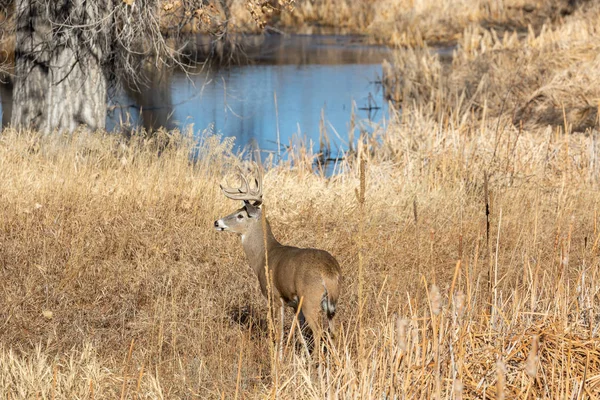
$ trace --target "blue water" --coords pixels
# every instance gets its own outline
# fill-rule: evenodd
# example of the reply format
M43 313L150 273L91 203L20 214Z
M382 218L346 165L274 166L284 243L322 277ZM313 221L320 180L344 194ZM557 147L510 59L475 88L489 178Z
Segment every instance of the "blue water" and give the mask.
M116 109L107 123L109 129L124 119L123 112L128 111L132 122L150 128L161 126L184 129L192 123L195 133L209 128L220 135L235 137L237 149L257 144L261 149L276 152L278 131L281 147L288 146L293 137L306 139L315 143L313 150L318 152L321 119L329 137L333 157L340 150L347 149L348 129L354 102L356 118L366 125L380 122L387 113L387 106L379 86L375 82L381 75L381 62L389 53L389 49L350 44L348 38L323 37L292 37L276 46L274 50L260 54L260 64L228 67L215 69L207 67L188 75L178 73L156 79L141 93L131 93L115 100L119 105L140 104L145 115L143 122L139 116L139 108L125 107Z
M366 108L369 104L369 95L380 107L385 105L373 82L380 71L380 64L363 65L263 65L231 68L211 75L205 84L200 76L191 83L182 75L173 80L173 89L174 117L178 125L192 123L200 129L214 123L214 130L226 136L235 136L238 145L245 146L255 141L261 149L277 150L277 127L282 145L288 145L293 135L305 136L318 144L322 114L331 140L339 146L343 146L334 131L344 140L348 138L348 127L354 101L357 108ZM356 109L357 117L368 120L368 111ZM371 119L379 120L384 111L380 109L378 113L372 112Z

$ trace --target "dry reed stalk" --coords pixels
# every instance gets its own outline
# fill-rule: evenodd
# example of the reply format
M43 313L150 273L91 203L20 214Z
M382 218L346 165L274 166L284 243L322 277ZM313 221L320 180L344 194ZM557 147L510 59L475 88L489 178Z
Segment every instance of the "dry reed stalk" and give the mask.
M265 271L267 291L268 312L267 316L269 337L269 349L271 369L271 377L273 384L273 393L277 393L278 377L278 370L277 353L275 339L275 332L274 309L273 287L272 289L273 277L270 269L269 271L267 241L267 234L266 209L265 205L262 205L261 221L263 233L263 244L265 252Z
M499 216L498 221L498 229L496 245L494 263L494 269L493 300L493 307L491 319L492 321L492 327L496 327L497 322L498 304L498 255L499 251L500 235L502 220L502 208L500 208Z
M403 353L407 351L407 345L408 347L407 338L407 329L409 324L408 320L400 318L399 315L396 320L397 340L397 345L399 350Z
M441 325L439 317L442 310L442 299L441 294L437 285L433 284L430 290L430 297L431 321L433 345L433 352L434 358L433 362L435 366L435 390L434 394L436 399L441 399L441 387L440 364L440 343L439 336L441 333Z
M496 364L496 382L497 380L496 389L496 400L505 400L506 378L506 367L503 361L499 359Z
M449 303L453 305L454 291L455 287L458 277L460 273L461 264L461 260L459 259L456 263L455 270L453 276L449 294L450 294Z
M137 381L136 385L136 389L134 394L134 398L137 399L139 398L141 386L142 381L144 373L144 365L142 365L139 372Z
M277 162L281 162L281 145L280 134L279 121L278 104L276 91L273 92L275 108L276 128L276 133L277 155Z
M463 396L463 385L461 381L457 379L453 382L453 386L454 400L462 400Z
M531 349L529 353L526 361L525 370L527 374L530 378L535 379L537 375L538 364L539 360L538 351L538 345L539 337L535 334L532 339Z
M364 216L364 211L366 184L366 161L363 155L360 161L360 187L355 191L359 207L359 211L360 219L359 223L358 244L358 327L359 357L361 359L363 358L364 344L363 315L364 299L364 277L363 254Z
M126 358L123 368L123 378L122 376L123 383L122 383L120 399L122 400L126 397L128 389L128 369L130 361L132 356L135 339L132 339L131 342Z
M57 365L54 365L53 370L52 380L52 384L51 399L54 400L56 396L57 375Z
M306 356L310 356L307 345L304 341L301 330L301 327L299 326L298 317L301 310L301 308L303 301L303 297L301 297L299 301L297 309L291 326L290 329L286 343L286 350L289 346L296 326L297 324L301 340L303 347L306 351Z
M236 383L234 397L235 400L237 400L239 392L240 387L241 375L242 365L244 346L244 341L242 336L242 345L240 346L238 362L237 370Z

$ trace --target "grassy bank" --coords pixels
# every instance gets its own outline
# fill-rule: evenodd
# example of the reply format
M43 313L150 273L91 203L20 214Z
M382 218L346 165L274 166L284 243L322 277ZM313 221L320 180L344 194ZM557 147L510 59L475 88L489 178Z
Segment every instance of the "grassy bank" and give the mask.
M212 2L202 5L194 1L185 1L162 0L164 21L176 20L178 27L183 20L186 30L199 32L212 30L232 32L259 33L265 25L289 33L321 33L325 30L342 34L356 34L369 36L374 42L395 46L423 46L426 42L430 44L454 43L460 39L466 28L476 26L511 32L515 30L526 32L529 26L538 29L545 22L554 23L571 14L588 1L576 1L556 0L540 2L517 0L443 0L366 0L362 1L342 0L305 0L283 1L235 0L224 2Z
M553 0L541 2L518 0L390 0L239 0L217 1L182 0L161 0L155 4L158 8L157 21L169 47L175 52L179 51L198 59L212 58L225 63L243 63L248 61L244 52L260 46L260 36L264 31L297 34L318 34L361 35L363 43L374 43L403 48L422 48L427 46L454 45L463 39L465 34L477 28L486 30L493 29L502 36L503 32L526 34L529 28L538 33L544 24L558 25L567 17L582 10L587 10L593 2L585 0ZM10 2L0 9L0 64L8 73L12 70L14 62L14 11ZM128 1L132 7L140 6L135 1Z
M244 398L407 397L498 397L501 390L506 398L573 397L598 392L600 381L600 343L597 332L599 239L597 197L600 149L596 135L533 134L514 128L508 118L450 117L440 122L414 107L356 150L366 162L365 203L361 214L355 191L360 185L359 161L353 155L339 165L340 173L330 178L311 173L311 153L296 147L289 163L269 167L265 177L265 206L276 236L284 243L325 248L337 257L345 274L338 318L339 336L326 364L320 371L288 346L283 361L271 363L269 335L262 329L239 325L231 314L248 306L260 317L266 316L266 304L242 253L239 238L215 232L211 223L239 205L224 199L217 186L239 160L231 151L231 141L208 135L198 147L199 163L189 163L190 142L176 135L126 142L114 136L98 134L59 138L5 130L0 138L0 327L0 386L10 398ZM359 280L364 285L362 321L358 321Z
M479 117L505 115L512 119L513 125L526 129L540 131L550 126L572 132L582 132L598 126L598 106L600 99L598 65L598 52L599 34L596 22L600 16L600 9L597 5L580 9L559 23L544 25L539 32L532 30L526 35L504 33L475 26L466 30L459 41L451 63L443 63L438 56L427 49L410 49L397 51L395 57L383 66L383 81L387 97L399 107L416 106L434 118L439 119L449 114L473 114Z

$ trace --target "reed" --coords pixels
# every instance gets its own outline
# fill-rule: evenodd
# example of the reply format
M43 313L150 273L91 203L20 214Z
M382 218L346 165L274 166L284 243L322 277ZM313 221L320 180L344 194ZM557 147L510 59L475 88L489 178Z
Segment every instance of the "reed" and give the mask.
M436 50L424 46L398 50L383 66L382 82L387 98L397 107L416 106L442 123L445 118L465 118L467 114L472 114L482 120L509 114L515 127L528 130L540 130L549 125L566 132L581 132L598 127L598 101L600 97L598 67L598 30L596 24L600 11L600 7L594 4L577 10L563 20L556 22L548 21L538 29L531 27L525 32L505 31L473 24L463 30L449 60Z
M428 44L449 44L458 42L468 27L492 27L501 32L526 32L529 26L538 31L547 21L556 22L586 6L586 1L553 0L544 2L526 2L519 0L366 0L359 1L345 0L287 0L283 1L241 0L200 2L193 0L161 0L161 18L163 30L178 29L193 33L216 33L220 36L233 34L228 40L233 39L238 34L260 34L265 29L280 32L310 34L353 34L364 35L369 42L401 47L422 47Z

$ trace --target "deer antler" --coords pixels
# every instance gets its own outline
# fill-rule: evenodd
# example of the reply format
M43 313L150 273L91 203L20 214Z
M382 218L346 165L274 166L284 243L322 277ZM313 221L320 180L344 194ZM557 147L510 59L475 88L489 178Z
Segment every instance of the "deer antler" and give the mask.
M259 206L262 202L262 169L255 163L253 162L254 168L257 172L257 176L254 178L255 188L251 189L250 185L242 170L238 165L238 172L240 179L242 185L238 188L226 188L221 185L220 186L226 197L234 200L251 201L255 201L254 206Z

